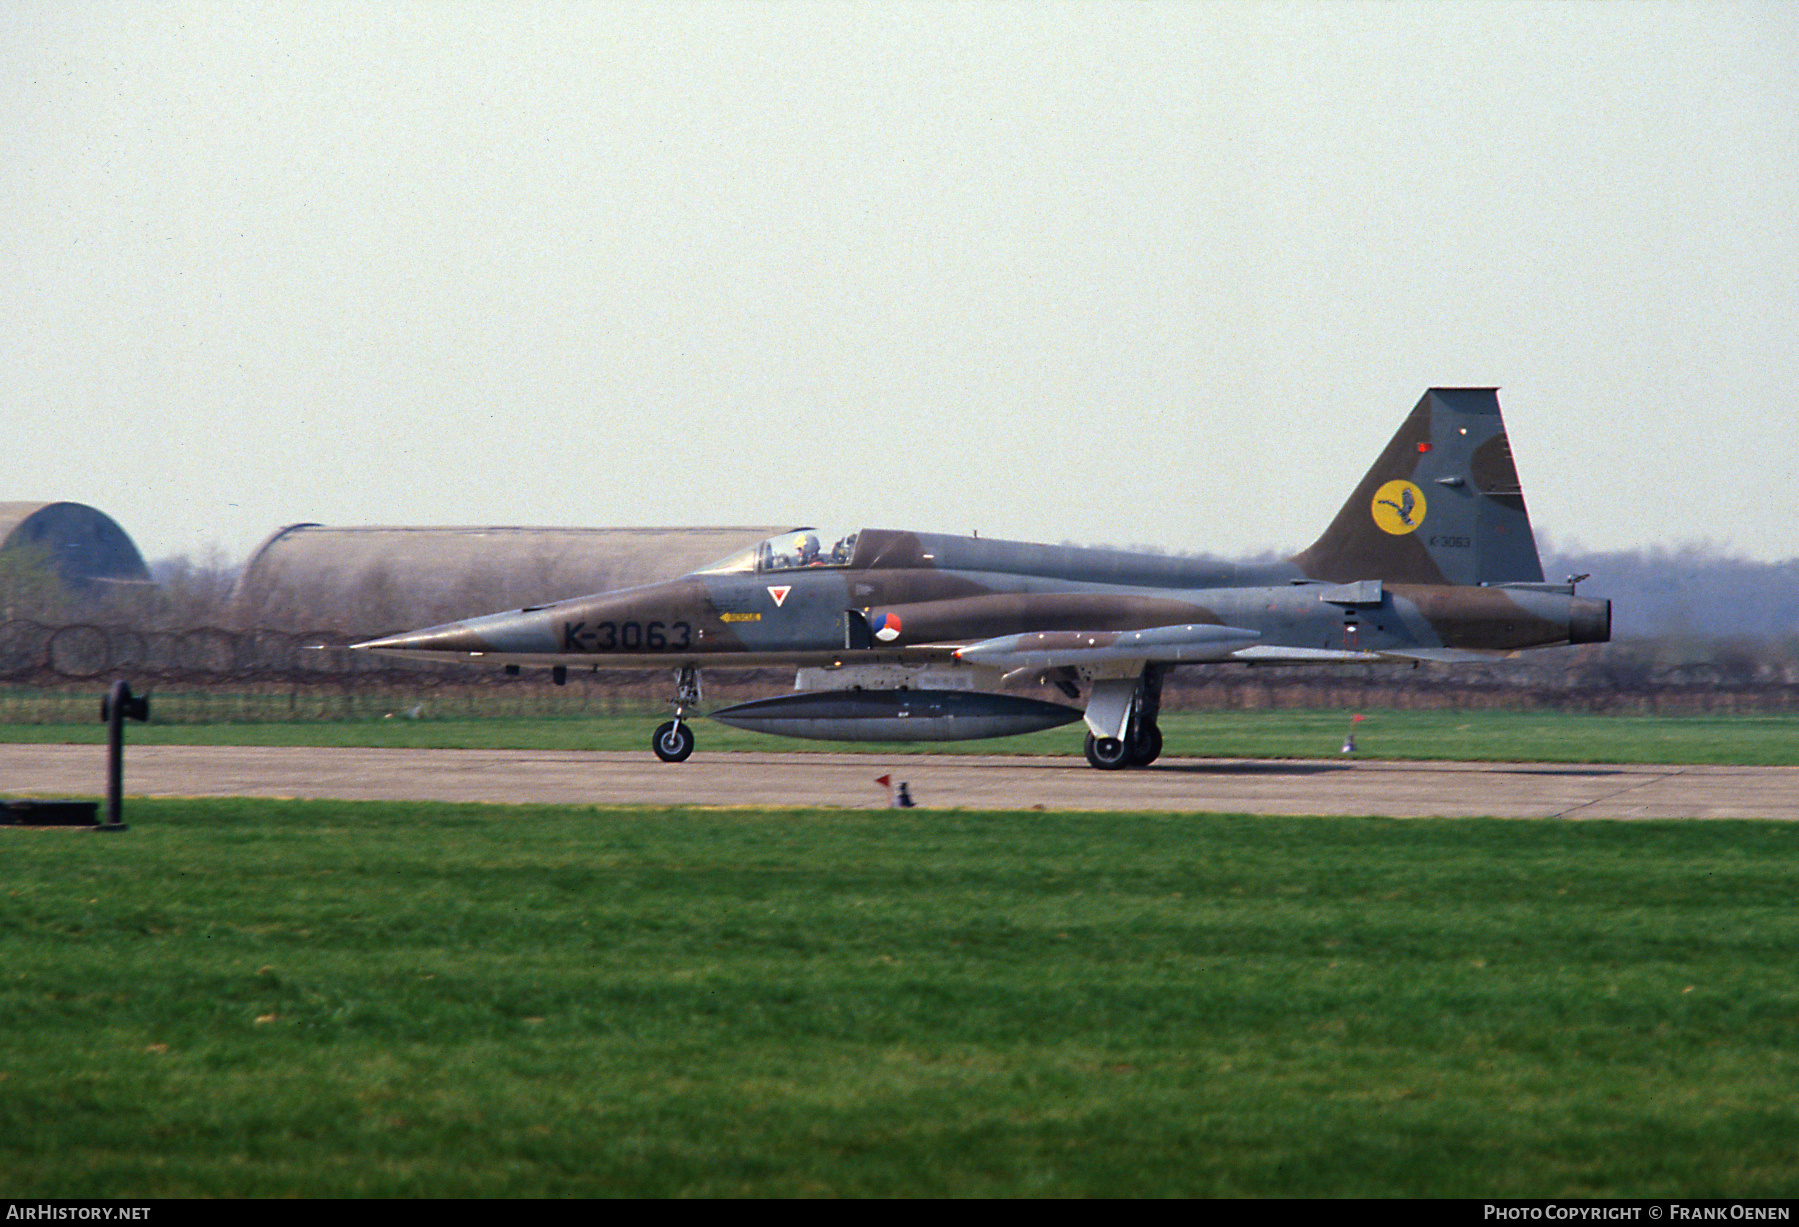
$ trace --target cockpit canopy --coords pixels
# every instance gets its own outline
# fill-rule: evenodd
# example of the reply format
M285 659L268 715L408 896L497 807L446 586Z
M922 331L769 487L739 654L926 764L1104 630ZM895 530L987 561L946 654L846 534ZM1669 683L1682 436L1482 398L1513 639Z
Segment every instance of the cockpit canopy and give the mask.
M771 538L699 570L694 574L723 574L792 571L803 569L848 566L853 558L859 533L856 529L843 534L806 526Z

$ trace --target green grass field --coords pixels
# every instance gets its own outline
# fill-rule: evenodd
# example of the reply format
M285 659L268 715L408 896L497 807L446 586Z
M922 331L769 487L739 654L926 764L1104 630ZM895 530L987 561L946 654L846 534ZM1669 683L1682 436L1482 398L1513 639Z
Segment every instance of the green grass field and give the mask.
M1372 711L1354 728L1361 758L1501 761L1628 762L1799 765L1799 716L1640 717L1553 713ZM131 725L126 740L135 743L647 751L650 732L664 716L650 714L591 718L381 719L362 721L224 724L196 723ZM1336 757L1351 721L1349 711L1260 711L1256 712L1169 712L1162 717L1166 755L1265 758ZM766 737L703 720L696 725L702 750L867 750L889 756L897 753L1080 754L1082 730L1078 725L1022 737L972 742L849 745ZM0 724L0 741L103 743L106 728L97 721L77 724Z
M1792 977L1799 831L1779 822L1595 823L1052 813L629 810L229 801L133 801L126 833L0 830L0 1171L9 1197L365 1195L1169 1195L1781 1197L1799 1195L1799 986Z

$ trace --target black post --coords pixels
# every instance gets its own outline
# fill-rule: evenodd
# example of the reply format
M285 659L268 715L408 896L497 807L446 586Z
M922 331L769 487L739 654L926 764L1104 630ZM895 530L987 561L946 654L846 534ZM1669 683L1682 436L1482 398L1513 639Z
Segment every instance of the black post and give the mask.
M149 713L149 695L134 697L127 682L122 679L114 682L102 705L102 718L108 722L108 762L107 827L122 829L123 720L128 717L140 721L147 721Z

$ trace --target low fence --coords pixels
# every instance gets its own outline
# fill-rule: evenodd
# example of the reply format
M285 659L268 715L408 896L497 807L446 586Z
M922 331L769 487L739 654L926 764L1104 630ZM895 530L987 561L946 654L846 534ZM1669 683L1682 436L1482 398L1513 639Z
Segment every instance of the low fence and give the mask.
M55 625L14 618L0 621L0 723L59 723L92 721L104 684L124 676L139 690L155 689L158 722L247 722L372 719L390 715L444 718L634 715L664 711L674 689L668 670L571 670L566 686L555 686L544 669L510 676L495 668L396 660L348 651L352 636L329 630L301 632L204 626L170 629L90 622ZM1799 711L1799 686L1789 679L1791 663L1762 664L1748 672L1704 661L1658 662L1652 644L1610 644L1531 655L1487 664L1413 669L1393 665L1287 668L1197 667L1171 674L1163 698L1169 710L1380 709L1540 710L1663 715L1786 713ZM708 707L779 692L792 687L791 669L706 670Z
M265 682L310 683L350 676L393 673L405 662L388 663L344 649L351 638L334 631L289 631L202 626L174 629L148 629L127 625L88 623L53 625L30 620L0 620L0 681L39 685L104 678L126 673L150 679L191 683L230 682Z
M424 718L573 717L665 712L673 695L672 670L571 670L566 685L554 685L547 670L531 668L510 676L498 668L399 660L353 652L345 646L361 637L334 631L291 632L264 628L238 629L216 626L163 629L86 622L56 625L24 620L0 621L0 723L86 723L96 718L98 696L114 678L127 678L138 691L155 691L154 716L159 723L235 723L376 719L390 716ZM778 692L792 685L792 670L709 670L705 678L707 699L715 705Z
M1424 676L1388 666L1354 667L1329 675L1308 669L1303 676L1242 669L1208 678L1177 673L1165 690L1163 707L1170 710L1360 710L1552 711L1610 715L1675 716L1799 714L1799 684L1648 681L1619 686L1527 678L1514 680L1467 677L1452 666L1437 668Z

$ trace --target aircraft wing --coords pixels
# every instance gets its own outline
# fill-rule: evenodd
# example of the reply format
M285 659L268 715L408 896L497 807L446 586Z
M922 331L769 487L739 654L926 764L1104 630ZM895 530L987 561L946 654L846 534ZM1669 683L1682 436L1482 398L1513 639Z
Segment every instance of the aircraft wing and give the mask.
M1000 636L965 645L954 654L965 662L1010 670L1110 664L1128 662L1193 663L1227 660L1262 637L1258 631L1213 624L1186 624L1127 631L1049 631Z
M1006 671L1146 662L1174 664L1234 661L1252 665L1372 664L1390 660L1452 664L1490 663L1513 653L1441 648L1332 649L1262 644L1260 633L1243 628L1210 624L1184 624L1129 631L1059 631L1026 633L996 637L950 649L953 656L967 663L996 667Z

